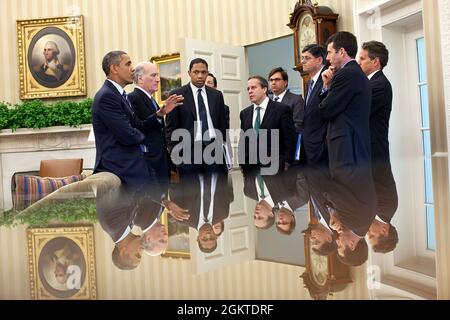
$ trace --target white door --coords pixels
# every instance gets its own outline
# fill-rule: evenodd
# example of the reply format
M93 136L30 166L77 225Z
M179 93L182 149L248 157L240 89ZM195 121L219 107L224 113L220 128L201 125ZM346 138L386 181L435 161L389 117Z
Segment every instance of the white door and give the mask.
M185 84L189 82L188 70L190 61L196 58L202 58L207 61L209 67L209 71L216 76L218 83L218 90L223 92L225 103L230 109L230 129L239 129L240 125L239 114L241 110L250 105L246 88L247 88L248 70L246 61L245 50L243 47L191 39L183 39L183 43L181 53L181 65L182 83ZM234 165L237 166L237 147L239 135L230 131L231 144L233 148L234 159Z
M219 236L216 250L209 254L201 252L198 247L197 240L198 231L190 227L190 237L191 259L193 273L198 274L215 270L232 265L255 259L255 228L253 222L253 214L254 204L248 203L243 193L243 177L239 170L235 170L230 173L233 183L234 199L230 207L230 214L228 218L224 220L224 232Z

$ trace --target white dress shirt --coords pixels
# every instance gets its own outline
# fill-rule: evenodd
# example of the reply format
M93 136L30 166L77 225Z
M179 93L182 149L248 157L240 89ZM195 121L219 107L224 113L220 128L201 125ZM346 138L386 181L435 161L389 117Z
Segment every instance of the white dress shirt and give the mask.
M123 95L124 91L125 91L123 87L118 84L114 81L110 79L106 79L113 84L118 91L119 91L120 95Z
M254 105L252 123L253 128L254 128L256 119L257 117L257 113L256 109L257 107L261 107L260 114L260 123L262 124L265 113L266 110L269 102L269 98L267 96L259 106L255 104Z
M158 111L156 107L156 101L154 101L154 99L147 91L140 87L141 86L136 85L135 88L138 89L146 94L150 100L151 100L152 104L151 108L156 112ZM156 117L157 119L160 123L161 124L163 123L161 118L157 117Z
M197 128L196 135L194 141L197 142L202 141L202 130L199 112L198 99L198 90L200 89L202 90L201 94L206 108L207 119L208 123L208 128L209 136L211 139L215 139L216 135L214 130L214 126L211 118L210 113L207 95L206 94L206 89L204 85L202 88L199 88L190 83L190 86L193 94L195 105L196 110L197 122L196 126Z
M255 178L255 183L257 191L258 202L262 200L265 200L272 208L276 205L275 204L265 183L263 179L263 181L265 198L262 198L261 195L262 193L260 188L258 182L257 178Z
M285 91L284 91L279 95L278 96L274 95L273 96L273 101L279 102L283 102L282 101L287 91L286 89ZM274 99L278 97L279 98L277 101Z
M198 231L205 223L209 222L212 226L213 213L214 205L214 197L217 184L218 177L218 173L213 173L211 176L211 186L210 193L211 197L210 204L208 210L207 220L205 220L203 212L204 202L204 190L205 186L204 177L203 173L198 176L200 184L200 195L201 195L200 199L200 204L199 223L197 229Z

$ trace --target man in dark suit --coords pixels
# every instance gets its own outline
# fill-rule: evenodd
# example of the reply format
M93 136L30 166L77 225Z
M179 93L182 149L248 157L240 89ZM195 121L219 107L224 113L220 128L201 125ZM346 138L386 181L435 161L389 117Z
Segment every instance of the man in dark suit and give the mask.
M323 83L321 75L325 68L327 52L325 48L316 44L312 44L304 47L302 51L302 60L303 72L307 73L311 78L307 85L304 116L303 124L301 156L300 161L309 165L318 165L323 164L328 165L328 157L326 143L326 134L328 121L324 120L320 114L319 106L320 102L319 95L322 91Z
M323 88L320 96L322 100L319 106L322 117L329 122L327 132L327 143L329 159L329 168L331 176L339 182L348 181L364 187L365 181L361 181L361 177L371 177L371 158L369 121L371 97L370 83L358 64L354 59L358 50L356 37L348 32L338 32L330 37L327 42L327 58L331 66L322 73Z
M373 249L377 251L386 253L394 249L398 241L398 237L396 229L390 222L397 209L398 203L398 199L395 180L392 173L390 161L388 133L389 129L389 121L392 108L392 88L390 83L382 71L387 64L389 57L389 52L383 43L376 41L371 41L363 44L359 54L359 63L363 71L369 79L372 92L372 98L370 120L371 146L372 154L372 168L373 176L377 198L377 215L369 229L368 236Z
M202 170L207 166L204 159L208 156L213 157L212 165L223 168L223 150L222 145L226 136L226 114L222 92L204 85L208 74L208 63L199 57L191 61L189 68L190 83L180 88L174 90L171 94L175 94L183 96L184 100L182 105L167 116L166 121L166 137L173 162L177 165L180 175L186 174L198 170ZM177 129L183 129L190 135L187 137L183 137L183 141L177 143L177 139L176 135L180 133ZM183 153L189 149L191 156L189 157ZM184 140L188 137L188 141ZM210 151L214 148L213 152Z
M299 133L301 132L303 127L304 111L304 101L301 95L298 95L290 92L288 88L288 75L286 71L281 67L277 67L270 71L268 79L270 86L270 90L272 93L272 100L276 102L280 102L289 106L290 108L296 132Z
M189 218L184 222L193 228L198 230L198 236L197 241L201 250L208 253L213 252L217 246L217 236L213 229L213 225L223 222L229 215L230 211L230 205L233 200L233 191L232 184L228 183L228 177L222 170L208 170L203 173L182 176L179 184L172 184L170 190L170 196L173 202L187 209L190 214Z
M96 159L93 173L105 171L113 173L120 177L123 183L135 187L151 184L157 184L154 172L147 167L143 153L147 148L142 144L146 134L154 130L161 130L161 124L157 118L161 118L181 103L183 97L177 97L177 102L165 110L161 109L143 121L139 120L135 115L124 89L125 86L132 83L132 75L134 71L130 58L124 51L114 51L106 54L101 65L108 79L94 97L92 109L92 121L96 146Z
M206 80L205 85L215 89L218 90L217 87L218 85L216 77L211 73L209 73ZM225 105L226 123L226 129L229 129L230 127L230 111L229 106Z
M338 249L338 258L345 264L355 266L360 265L366 261L368 256L368 250L365 236L376 214L376 199L371 176L359 178L366 181L366 187L352 183L345 182L341 182L331 179L324 185L324 194L327 208L330 213L330 227L338 233L337 243Z
M122 185L116 188L108 189L101 188L97 191L96 206L98 220L104 231L108 233L115 244L112 254L113 263L121 270L130 270L135 268L139 265L144 247L144 242L142 237L134 231L134 226L138 226L143 231L151 227L163 211L163 207L158 202L159 199L154 199L148 196L140 196L128 188Z
M159 106L153 97L153 93L157 91L160 80L156 65L149 62L141 62L136 66L133 78L135 86L135 90L129 94L129 99L139 119L146 119L160 110ZM169 163L170 165L165 136L165 130L164 119L159 119L161 126L158 130L154 130L146 134L143 144L146 146L148 151L144 153L144 157L148 166L154 170L160 185L164 187L168 185L170 174ZM166 101L164 107L175 103L177 95L171 95Z
M261 76L253 76L249 78L247 88L250 100L253 104L241 111L240 116L242 134L239 144L239 162L243 169L247 170L253 167L269 167L270 173L275 174L280 167L283 170L287 170L294 160L294 152L296 140L296 134L289 106L281 103L270 100L267 95L268 85L267 81ZM272 141L272 135L277 136L278 133L278 141ZM262 158L267 155L267 159ZM267 146L267 150L263 149Z

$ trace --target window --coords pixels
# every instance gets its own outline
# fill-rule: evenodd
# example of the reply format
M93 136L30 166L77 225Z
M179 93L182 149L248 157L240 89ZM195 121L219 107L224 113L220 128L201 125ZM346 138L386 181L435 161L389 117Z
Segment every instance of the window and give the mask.
M422 132L423 153L424 179L425 183L424 187L424 197L425 201L424 206L424 212L426 216L427 249L434 251L435 249L435 237L434 214L434 204L433 193L432 172L431 148L430 129L430 121L428 99L428 93L427 72L426 59L425 42L423 37L416 39L418 63L418 74L419 82L418 84L420 95L421 117L422 121L421 134Z

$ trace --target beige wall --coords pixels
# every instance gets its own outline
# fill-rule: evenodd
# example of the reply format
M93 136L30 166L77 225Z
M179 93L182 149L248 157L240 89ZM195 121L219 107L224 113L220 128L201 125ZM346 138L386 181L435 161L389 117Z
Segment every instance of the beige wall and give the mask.
M289 21L289 15L293 10L296 0L260 0L256 1L240 0L71 0L1 0L0 5L0 46L7 49L3 51L3 68L0 68L0 100L15 103L19 102L16 20L57 17L75 14L83 14L84 18L88 96L93 96L104 80L104 75L100 67L102 58L107 51L121 49L129 52L135 62L147 60L151 57L180 51L179 39L186 37L236 45L246 45L290 34L291 30L286 25ZM340 14L339 29L353 30L352 9L352 1L325 0L319 1L320 5L329 5L335 12Z
M134 61L148 60L151 56L179 52L179 39L186 37L238 45L244 45L274 38L292 33L286 25L297 0L258 0L256 9L254 1L228 0L85 0L1 0L0 5L0 45L3 50L3 68L0 68L0 101L19 102L19 90L17 57L16 20L55 17L73 14L82 14L84 18L88 96L93 96L105 78L100 66L102 58L106 52L116 49L128 51Z

